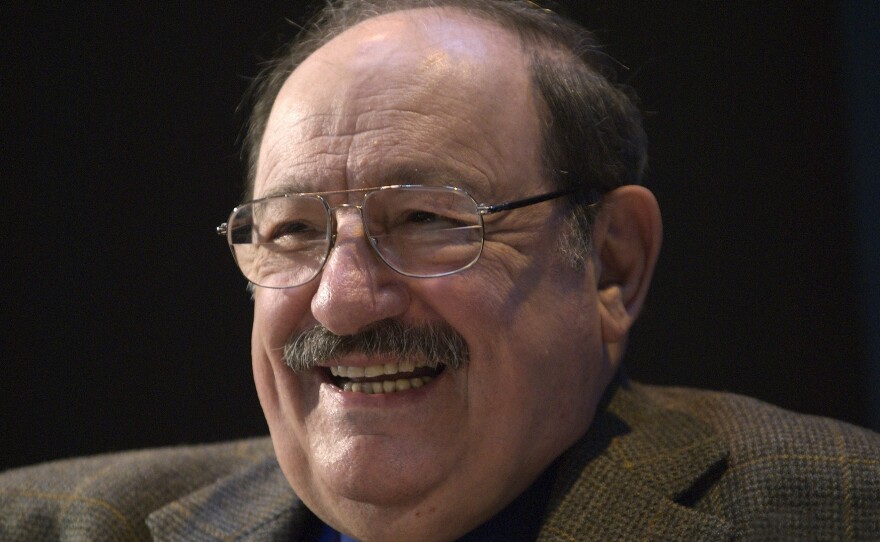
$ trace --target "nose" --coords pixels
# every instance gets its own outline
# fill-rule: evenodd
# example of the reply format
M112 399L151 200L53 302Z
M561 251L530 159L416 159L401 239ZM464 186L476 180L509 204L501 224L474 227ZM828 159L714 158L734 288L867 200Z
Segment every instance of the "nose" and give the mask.
M402 315L409 307L409 294L405 284L405 279L382 262L367 243L361 218L353 207L337 208L337 237L319 278L319 285L311 303L312 313L316 320L337 335L350 335L377 321Z

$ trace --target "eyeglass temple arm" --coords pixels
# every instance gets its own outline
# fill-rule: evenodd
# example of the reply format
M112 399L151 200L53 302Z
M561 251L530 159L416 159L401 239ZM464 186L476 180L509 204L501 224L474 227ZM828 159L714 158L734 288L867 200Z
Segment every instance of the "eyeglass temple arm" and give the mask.
M479 207L480 213L484 215L524 207L575 193L583 191L586 187L573 187L566 189L552 192L519 200L491 205L482 205ZM592 204L598 201L598 192L594 189L589 192L589 198Z
M218 236L226 236L228 228L228 223L225 222L216 227L216 232Z

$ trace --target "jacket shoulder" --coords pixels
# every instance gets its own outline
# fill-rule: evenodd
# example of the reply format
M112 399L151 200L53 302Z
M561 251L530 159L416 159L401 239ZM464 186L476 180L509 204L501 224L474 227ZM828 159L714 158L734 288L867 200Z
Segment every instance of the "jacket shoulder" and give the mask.
M0 473L0 540L57 540L63 536L79 540L150 540L145 519L154 510L238 470L274 456L269 438L259 438L220 444L152 449L57 461Z
M682 412L705 423L725 442L729 452L726 467L718 480L701 495L697 506L730 519L738 528L743 540L840 540L872 540L880 530L880 434L833 419L794 413L752 398L729 393L639 385L644 393L663 408Z

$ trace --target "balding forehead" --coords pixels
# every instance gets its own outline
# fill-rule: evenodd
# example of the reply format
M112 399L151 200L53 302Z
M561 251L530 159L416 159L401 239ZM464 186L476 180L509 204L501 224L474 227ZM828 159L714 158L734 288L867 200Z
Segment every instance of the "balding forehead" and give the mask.
M257 175L259 185L266 181L267 167L276 170L296 162L283 156L302 152L303 142L321 140L323 156L349 153L347 136L362 138L372 129L385 154L395 142L417 145L425 152L435 143L438 151L453 140L465 145L470 141L482 141L482 156L501 146L518 146L520 155L531 156L534 150L523 143L538 140L541 129L528 65L515 35L495 24L454 9L423 9L396 12L372 18L343 32L307 58L284 83L273 106L260 151ZM518 134L520 140L493 138L497 133Z
M452 59L475 59L483 56L486 61L495 61L504 57L506 61L517 63L517 57L522 58L519 40L515 35L492 21L475 16L463 10L450 7L437 8L423 8L397 11L368 19L346 30L319 49L312 57L320 53L353 58L365 62L382 62L381 53L389 51L389 47L399 43L400 36L408 36L407 44L398 52L418 55L427 49L441 49L446 57Z
M516 36L492 22L472 16L461 10L452 8L421 8L390 13L369 19L345 31L320 48L303 62L286 81L284 87L296 86L300 89L281 88L276 105L283 106L284 99L295 98L298 93L318 86L329 78L354 87L372 82L386 87L391 93L399 81L405 79L412 89L416 83L426 89L437 85L444 78L454 77L460 84L480 84L484 80L503 81L506 88L515 89L530 80L528 64ZM400 68L396 74L388 69L395 66Z

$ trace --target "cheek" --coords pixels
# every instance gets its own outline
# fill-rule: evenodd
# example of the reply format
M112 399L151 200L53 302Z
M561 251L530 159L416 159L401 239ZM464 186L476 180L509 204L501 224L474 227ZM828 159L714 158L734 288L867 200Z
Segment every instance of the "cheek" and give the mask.
M293 406L290 397L284 397L300 387L295 374L283 364L283 346L291 334L302 329L307 325L310 295L297 289L285 290L260 289L255 296L251 351L255 384L259 399L271 429L275 431L285 418L293 413L287 411Z
M300 289L282 290L261 289L256 294L254 304L254 321L252 335L252 359L254 376L258 397L267 421L280 465L288 479L301 481L308 478L309 459L304 449L308 446L307 436L302 429L304 412L308 411L311 398L305 393L306 383L284 365L282 358L283 346L290 335L308 325L311 294Z
M260 289L255 296L254 305L254 319L252 340L255 353L257 349L263 349L273 359L280 359L280 350L291 334L306 328L311 320L310 313L310 304L314 290L302 288L282 290Z
M476 266L461 273L435 279L417 279L423 282L413 283L413 296L432 308L439 316L465 336L486 334L484 328L491 328L497 331L505 329L505 324L513 318L516 308L517 288L510 274L495 266L486 265L491 260L484 255Z
M473 362L468 371L468 393L476 410L496 413L499 419L507 419L508 432L531 438L542 435L550 442L567 442L584 431L584 422L601 393L602 383L607 380L607 368L602 354L601 331L597 314L596 299L583 285L590 280L577 272L542 273L532 272L528 265L512 272L508 266L487 266L449 281L444 295L434 294L443 306L443 316L467 338Z

